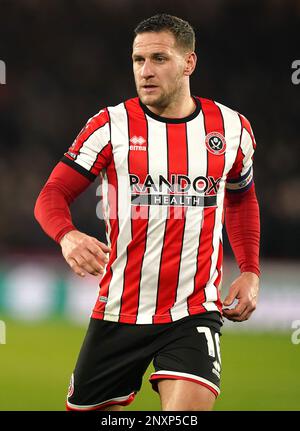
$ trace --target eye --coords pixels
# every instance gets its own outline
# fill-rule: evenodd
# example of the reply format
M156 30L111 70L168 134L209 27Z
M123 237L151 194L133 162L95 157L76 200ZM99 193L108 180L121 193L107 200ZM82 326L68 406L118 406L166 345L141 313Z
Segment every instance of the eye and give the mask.
M141 57L135 57L134 60L134 62L139 64L143 62L145 60Z
M158 56L154 59L158 62L161 63L165 61L166 59L166 58L162 56Z

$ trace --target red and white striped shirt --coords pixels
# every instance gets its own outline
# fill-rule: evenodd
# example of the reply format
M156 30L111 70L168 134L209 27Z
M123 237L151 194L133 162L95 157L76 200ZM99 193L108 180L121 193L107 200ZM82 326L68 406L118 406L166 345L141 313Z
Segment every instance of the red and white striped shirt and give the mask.
M100 292L91 317L119 322L142 324L158 324L174 321L186 316L211 311L222 312L219 288L222 276L222 232L224 215L223 208L225 187L231 192L245 191L253 182L252 161L255 145L255 140L248 120L237 112L211 100L195 97L196 110L190 116L182 119L169 119L155 115L135 97L116 106L103 109L89 120L65 155L63 161L92 180L100 175L102 182L103 210L105 217L107 240L112 250L103 277L100 282Z

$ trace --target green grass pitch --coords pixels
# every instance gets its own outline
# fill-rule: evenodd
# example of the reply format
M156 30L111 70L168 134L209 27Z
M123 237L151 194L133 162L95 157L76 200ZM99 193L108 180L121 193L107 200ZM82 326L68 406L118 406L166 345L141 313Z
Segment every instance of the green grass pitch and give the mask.
M7 325L6 344L0 345L0 410L65 410L65 399L70 376L86 329L61 320L53 320L42 323L25 324L1 317ZM300 355L300 344L294 345L291 341L291 333L235 333L223 331L221 339L222 363L223 370L222 377L221 393L214 410L300 410L300 382L299 377ZM152 370L150 366L145 376L142 388L135 400L126 410L160 410L158 395L152 390L147 378Z

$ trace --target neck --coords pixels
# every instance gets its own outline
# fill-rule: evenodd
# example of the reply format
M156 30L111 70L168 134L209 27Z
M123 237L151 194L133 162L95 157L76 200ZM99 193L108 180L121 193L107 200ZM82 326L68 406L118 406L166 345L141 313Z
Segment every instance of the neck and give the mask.
M174 101L168 105L164 107L150 106L146 105L148 109L157 115L168 118L184 118L192 114L195 110L195 102L191 95L189 94L179 100Z

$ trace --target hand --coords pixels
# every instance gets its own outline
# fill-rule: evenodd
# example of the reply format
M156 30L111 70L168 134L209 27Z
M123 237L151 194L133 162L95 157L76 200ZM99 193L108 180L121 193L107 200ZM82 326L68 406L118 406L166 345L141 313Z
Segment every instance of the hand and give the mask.
M239 322L244 321L249 319L252 313L256 308L257 301L258 297L259 285L259 277L255 273L249 272L244 272L232 283L230 287L229 292L223 303L224 306L230 306L236 298L238 301L237 305L231 309L227 308L223 308L223 313L226 318L230 320Z
M95 276L103 274L105 265L108 261L106 254L112 250L103 243L94 238L76 230L73 230L64 235L60 242L62 253L66 261L77 275L84 277L86 272Z

